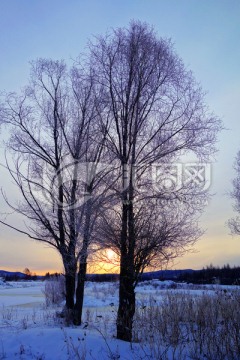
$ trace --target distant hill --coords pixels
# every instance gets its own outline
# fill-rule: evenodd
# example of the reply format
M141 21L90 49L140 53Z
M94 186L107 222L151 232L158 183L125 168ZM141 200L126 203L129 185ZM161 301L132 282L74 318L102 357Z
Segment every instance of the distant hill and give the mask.
M27 276L24 273L20 272L13 272L2 270L0 270L0 277L13 276L15 276L20 278L24 278Z
M223 266L222 268L212 266L212 265L208 267L201 270L184 269L182 270L162 270L147 272L143 273L140 277L140 281L143 281L157 279L164 281L165 280L171 280L177 282L184 282L196 284L211 284L234 285L240 285L240 267L234 267L232 268L228 265ZM115 281L119 279L119 274L87 274L87 280L92 281L97 281L101 282L106 281Z
M185 269L183 270L161 270L143 273L140 277L141 282L142 281L155 279L166 280L177 280L181 277L191 274L199 270ZM119 279L119 275L117 274L88 274L87 276L87 280L92 281L114 281Z
M3 278L8 281L21 280L25 279L28 280L38 280L44 278L44 276L39 276L35 275L31 276L25 274L21 272L13 272L4 270L0 270L0 277Z
M153 279L166 280L170 280L178 282L183 282L199 284L213 284L236 285L240 285L240 266L231 268L229 265L224 265L222 268L210 266L201 270L184 269L182 270L162 270L147 272L143 273L140 277L140 281L153 280ZM55 276L58 274L48 274L48 276L28 276L21 272L13 272L2 270L0 270L0 277L4 278L6 281L29 280L42 280L50 278L51 276ZM86 280L89 281L103 282L110 281L117 281L119 278L119 274L86 274Z
M182 269L184 270L163 270L148 272L142 274L141 276L141 280L150 280L154 279L167 280L176 280L183 276L187 274L191 274L199 270L186 269Z
M194 270L190 269L186 269L184 270L162 270L143 273L140 278L142 281L147 280L155 279L166 280L176 280L180 277L186 274L189 274L194 272ZM115 281L119 279L119 275L117 274L89 274L86 276L88 281ZM16 279L22 280L20 279L25 279L27 278L26 274L25 274L21 272L13 272L4 270L0 270L0 277L4 278L7 280L11 279L12 280ZM37 276L37 279L41 279L45 277L43 276Z
M176 280L188 274L188 275L193 274L196 270L189 269L186 269L182 270L161 270L143 273L140 278L141 281L148 280L156 279L165 280ZM87 274L87 276L86 277L88 281L115 281L119 279L119 274ZM0 270L0 277L4 278L7 280L19 280L28 278L29 279L24 273L20 272L13 272L2 270ZM45 277L43 276L35 276L34 279L42 279Z

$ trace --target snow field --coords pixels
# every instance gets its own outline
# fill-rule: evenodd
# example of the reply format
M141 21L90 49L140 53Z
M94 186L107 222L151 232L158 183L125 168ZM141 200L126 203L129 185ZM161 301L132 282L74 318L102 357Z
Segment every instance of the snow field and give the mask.
M46 282L14 282L6 284L0 281L0 359L41 360L103 359L122 360L140 359L165 360L203 359L216 360L236 360L240 358L240 291L238 287L205 286L196 286L156 280L141 282L136 289L136 311L133 335L135 341L131 344L115 339L118 298L118 283L86 283L84 304L83 323L81 327L68 327L61 318L56 317L56 312L62 309L63 304L47 305L44 293Z

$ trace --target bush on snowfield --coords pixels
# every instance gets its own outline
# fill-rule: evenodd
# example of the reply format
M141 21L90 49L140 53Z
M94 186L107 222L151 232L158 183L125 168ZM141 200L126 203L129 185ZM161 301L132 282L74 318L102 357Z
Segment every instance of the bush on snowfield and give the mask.
M65 298L65 277L63 276L59 276L45 281L45 286L43 292L45 296L46 305L47 307L51 305L58 305L62 303L62 302Z
M146 345L146 356L156 359L168 359L171 353L171 359L203 359L210 360L214 359L225 360L235 360L240 359L240 290L228 290L224 289L209 293L200 294L194 296L191 292L177 293L174 291L168 291L164 293L161 303L158 303L152 298L147 306L138 308L135 315L134 328L134 340Z

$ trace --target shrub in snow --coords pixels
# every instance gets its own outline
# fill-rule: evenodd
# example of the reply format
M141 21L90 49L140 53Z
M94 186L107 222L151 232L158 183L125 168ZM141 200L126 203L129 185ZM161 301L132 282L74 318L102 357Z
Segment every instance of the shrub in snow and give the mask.
M1 277L0 279L0 286L4 286L5 284L5 283Z
M45 296L46 305L47 307L51 305L58 305L62 303L62 302L65 298L65 280L64 276L58 276L53 279L47 280L45 282L45 286L43 292Z
M240 360L240 294L239 290L223 290L195 295L189 292L179 293L175 291L168 291L162 294L161 304L156 304L156 302L149 302L149 306L138 308L135 315L134 328L134 340L145 344L146 358L167 360L168 359L176 359L181 360L186 359L211 360L215 359L222 360Z
M150 286L155 289L174 289L180 286L175 282L171 280L166 280L162 281L158 279L153 279L151 280L147 280L139 283L138 286L139 287L146 287L147 290L149 287Z
M104 282L100 284L98 283L94 283L92 290L94 294L97 299L101 299L104 301L109 297L111 296L112 297L117 294L118 288L118 283L112 283Z

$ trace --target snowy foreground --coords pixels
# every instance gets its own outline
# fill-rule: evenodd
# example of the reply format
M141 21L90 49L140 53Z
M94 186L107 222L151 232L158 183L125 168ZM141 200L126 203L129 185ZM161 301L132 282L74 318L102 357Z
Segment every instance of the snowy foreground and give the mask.
M33 359L37 360L94 359L109 359L113 360L122 359L213 359L239 359L240 355L235 350L231 354L227 348L229 344L222 348L210 348L211 343L205 343L202 337L207 336L206 325L212 314L205 314L206 309L215 308L211 301L215 297L224 301L221 306L225 306L229 311L232 298L232 293L237 294L237 299L240 299L238 289L232 287L208 286L195 288L194 286L183 284L178 286L172 282L161 282L157 280L142 282L136 289L137 297L137 308L134 333L134 342L131 344L115 339L115 324L118 301L118 283L86 283L86 291L84 307L84 321L81 327L70 327L65 325L62 318L56 318L56 311L61 310L62 306L51 305L47 307L43 291L45 286L45 282L18 282L4 283L0 280L0 359ZM220 310L213 317L214 321L221 317L217 325L209 324L214 343L221 341L221 336L227 337L221 332L226 330L220 322L224 320ZM190 321L186 315L198 300L201 299L196 318ZM240 342L240 329L235 326L234 330L229 328L231 335L230 341L235 336L239 338L234 342ZM235 309L237 314L233 314L236 320L240 309ZM222 356L214 358L214 351ZM155 322L159 316L161 317L159 323ZM234 343L231 348L239 345ZM181 309L175 305L180 304Z

